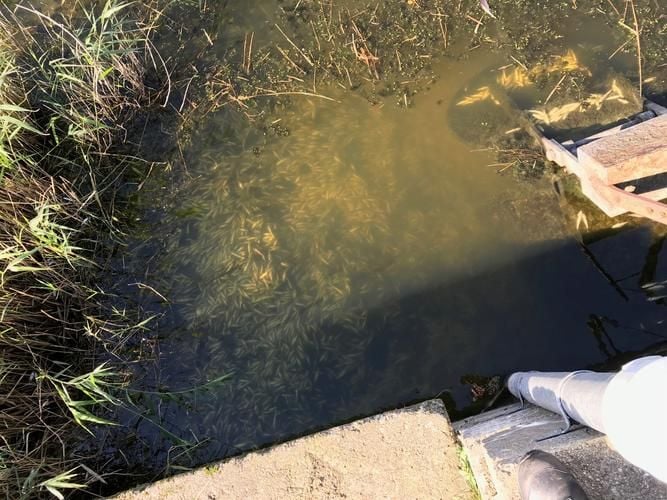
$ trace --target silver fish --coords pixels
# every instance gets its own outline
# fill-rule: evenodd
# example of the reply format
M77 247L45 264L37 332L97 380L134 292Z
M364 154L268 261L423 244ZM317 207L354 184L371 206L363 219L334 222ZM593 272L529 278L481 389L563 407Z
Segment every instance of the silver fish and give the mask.
M492 12L489 5L487 0L480 0L480 5L485 12L491 17L495 19L496 17Z

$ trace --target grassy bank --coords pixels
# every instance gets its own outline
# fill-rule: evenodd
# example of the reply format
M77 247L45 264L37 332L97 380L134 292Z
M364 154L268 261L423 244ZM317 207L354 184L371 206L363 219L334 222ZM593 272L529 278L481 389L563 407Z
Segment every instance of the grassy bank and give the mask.
M121 216L115 213L117 191L122 187L128 167L142 167L125 144L126 127L157 96L145 86L146 60L153 56L145 39L151 25L138 23L135 6L110 1L90 11L78 7L77 20L53 17L26 7L0 8L0 396L0 495L9 498L33 497L48 494L58 496L98 479L72 447L81 431L106 421L98 416L98 407L117 403L108 390L121 379L108 366L96 365L93 354L133 330L121 311L113 309L97 283L105 261L122 235L116 228Z

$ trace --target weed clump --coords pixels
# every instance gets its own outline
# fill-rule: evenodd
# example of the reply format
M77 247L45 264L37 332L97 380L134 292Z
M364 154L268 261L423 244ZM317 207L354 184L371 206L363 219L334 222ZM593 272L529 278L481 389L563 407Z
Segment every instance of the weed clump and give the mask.
M96 407L116 403L109 391L118 378L110 367L94 365L94 349L127 331L127 322L120 312L111 311L96 280L119 235L114 199L128 166L137 166L124 147L124 128L150 97L144 83L147 27L134 22L130 6L110 0L100 9L90 10L77 23L64 17L53 17L24 6L0 8L0 316L0 394L2 398L0 454L0 493L7 498L35 497L47 492L60 497L68 490L81 488L97 477L73 451L75 427L108 422L96 415Z
M478 2L466 0L450 7L435 0L383 2L344 2L329 0L288 1L282 0L277 3L282 14L263 37L269 40L257 41L254 32L247 32L243 39L229 46L221 63L208 81L208 95L214 109L229 104L237 105L255 118L252 105L259 97L279 98L299 94L318 94L318 88L332 85L357 92L374 105L378 105L391 98L400 107L412 107L414 95L429 86L437 77L431 66L439 56L465 53L465 47L455 46L453 41L459 32L470 27L469 12L479 11ZM469 42L474 45L481 41L476 31Z

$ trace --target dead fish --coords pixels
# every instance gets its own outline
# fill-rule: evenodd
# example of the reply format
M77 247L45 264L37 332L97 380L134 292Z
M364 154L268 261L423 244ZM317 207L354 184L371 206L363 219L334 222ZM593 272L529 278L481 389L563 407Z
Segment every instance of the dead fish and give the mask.
M496 17L492 12L489 5L487 0L480 0L480 5L483 10L491 17L495 19L496 19Z
M589 230L589 226L587 218L583 211L580 210L577 215L576 224L576 228L578 231L581 225L581 224L585 225L586 229Z

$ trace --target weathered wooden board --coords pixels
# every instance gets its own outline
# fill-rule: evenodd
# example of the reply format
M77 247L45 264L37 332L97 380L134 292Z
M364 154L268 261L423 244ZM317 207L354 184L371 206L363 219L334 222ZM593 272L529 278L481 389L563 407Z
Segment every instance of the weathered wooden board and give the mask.
M578 148L577 153L579 162L584 169L592 172L603 182L608 185L667 172L667 113L624 130L615 134L601 138Z
M580 178L582 191L586 196L610 217L614 217L628 212L636 214L667 225L667 205L654 200L656 197L661 195L661 190L643 195L637 195L627 192L612 185L608 185L604 184L594 176ZM651 197L646 195L651 193Z

